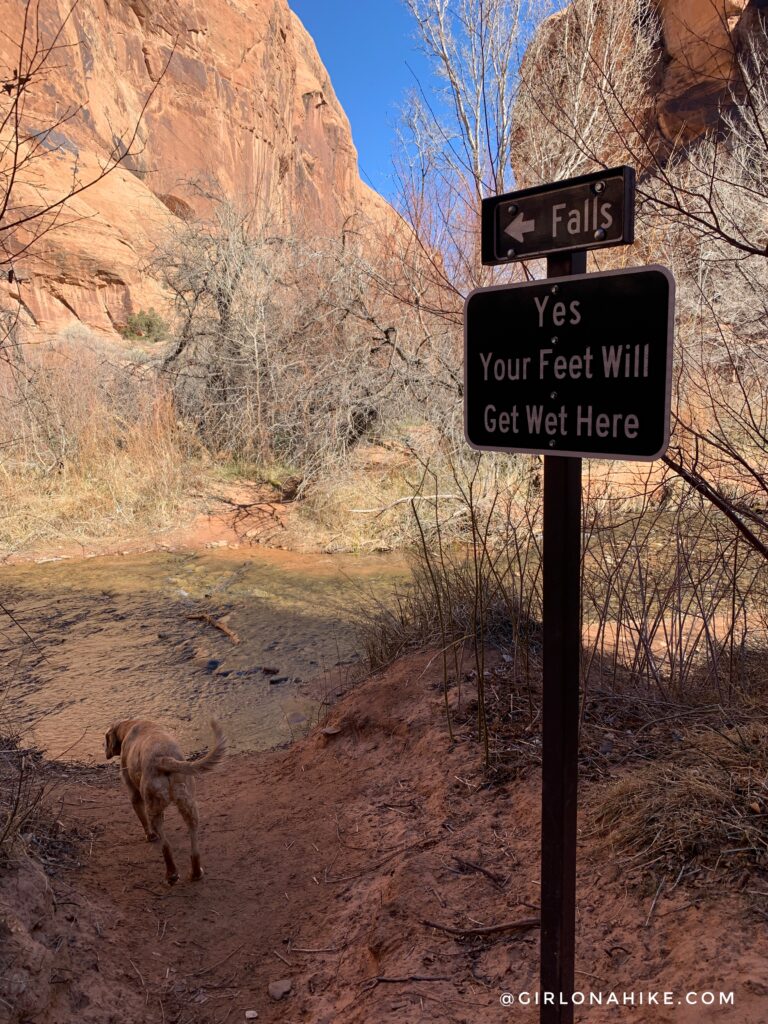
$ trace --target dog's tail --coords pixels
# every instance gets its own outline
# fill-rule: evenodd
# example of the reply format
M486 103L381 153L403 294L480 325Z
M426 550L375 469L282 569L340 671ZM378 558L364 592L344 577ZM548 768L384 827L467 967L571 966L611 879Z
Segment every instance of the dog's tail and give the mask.
M190 774L197 774L209 771L216 767L222 760L226 749L226 742L220 724L216 719L212 719L210 723L215 737L215 744L209 752L203 757L194 761L179 760L168 756L159 758L156 763L158 770L169 773Z

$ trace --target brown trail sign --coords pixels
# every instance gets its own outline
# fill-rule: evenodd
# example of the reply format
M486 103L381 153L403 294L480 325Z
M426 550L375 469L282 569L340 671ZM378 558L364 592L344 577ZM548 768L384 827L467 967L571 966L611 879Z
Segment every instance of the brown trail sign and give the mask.
M613 169L489 198L482 201L482 223L481 240L482 262L487 265L501 264L520 259L629 244L634 241L634 201L635 173L631 167L619 167Z
M543 697L540 1024L572 1024L574 1018L576 847L580 652L581 457L649 460L660 457L668 444L675 281L667 269L654 266L586 275L586 250L634 241L634 171L625 167L482 201L482 261L491 265L547 255L547 280L476 290L465 303L465 434L470 445L481 450L544 454L543 569Z
M465 431L468 442L477 449L618 459L649 460L658 458L667 447L670 399L674 281L667 268L652 266L635 269L578 275L476 290L467 298L465 310Z

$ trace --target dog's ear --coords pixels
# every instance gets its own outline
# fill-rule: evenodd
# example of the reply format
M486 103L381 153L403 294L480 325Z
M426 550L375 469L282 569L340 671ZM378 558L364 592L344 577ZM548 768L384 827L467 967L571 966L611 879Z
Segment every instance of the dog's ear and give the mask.
M120 754L121 750L121 742L118 735L117 726L112 726L105 735L105 756L107 760Z

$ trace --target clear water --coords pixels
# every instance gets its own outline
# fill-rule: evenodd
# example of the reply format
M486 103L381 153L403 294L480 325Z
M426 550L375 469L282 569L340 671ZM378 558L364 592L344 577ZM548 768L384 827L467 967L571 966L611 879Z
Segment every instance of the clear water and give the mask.
M112 722L126 717L148 717L164 722L175 731L188 753L208 745L210 716L221 719L231 751L264 750L302 734L317 721L327 698L333 699L359 670L360 658L353 621L363 600L386 599L394 584L408 579L407 565L391 556L305 555L265 549L223 550L194 553L155 553L0 568L3 614L0 714L8 723L25 728L28 739L46 750L48 756L87 761L102 759L104 733ZM225 623L241 642L234 642L210 623L191 617L203 614Z

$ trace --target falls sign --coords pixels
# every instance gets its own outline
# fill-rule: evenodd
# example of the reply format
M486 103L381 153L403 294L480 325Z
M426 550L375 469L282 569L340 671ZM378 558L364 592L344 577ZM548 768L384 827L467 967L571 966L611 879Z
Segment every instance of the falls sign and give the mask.
M562 252L575 252L633 243L634 237L634 203L635 173L632 167L624 166L525 190L490 197L482 201L481 220L482 262L487 265L497 265L522 259Z
M674 281L666 267L648 266L634 269L585 274L475 290L467 299L465 309L465 430L468 443L476 449L628 460L653 460L665 452L669 434Z

